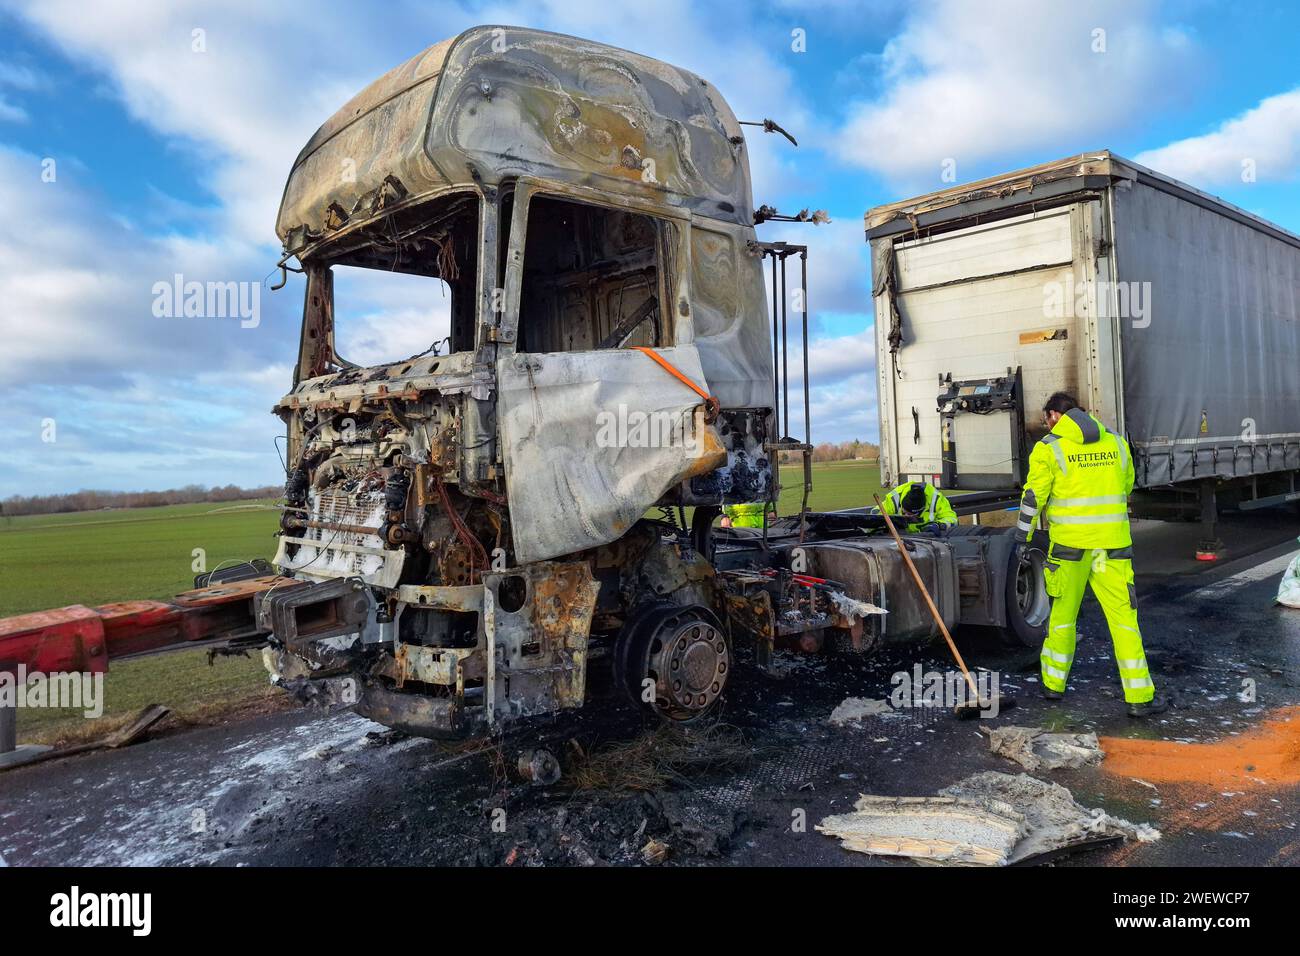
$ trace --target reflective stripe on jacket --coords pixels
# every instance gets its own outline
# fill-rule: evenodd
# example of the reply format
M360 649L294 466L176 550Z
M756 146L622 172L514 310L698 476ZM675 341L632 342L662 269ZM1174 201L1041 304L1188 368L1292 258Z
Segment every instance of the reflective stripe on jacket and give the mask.
M1037 515L1043 511L1049 524L1051 541L1073 548L1121 548L1132 544L1126 501L1136 478L1128 443L1123 437L1108 431L1096 418L1077 408L1063 415L1048 435L1035 444L1029 459L1029 472L1022 496L1016 539L1023 542L1031 539Z

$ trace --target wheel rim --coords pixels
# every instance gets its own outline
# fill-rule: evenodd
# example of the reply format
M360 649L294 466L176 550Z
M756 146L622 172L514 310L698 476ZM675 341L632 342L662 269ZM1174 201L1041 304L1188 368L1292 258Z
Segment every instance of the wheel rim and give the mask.
M633 700L662 718L678 722L694 720L711 710L719 700L733 664L725 635L715 618L706 609L659 606L630 624L621 638L617 658L623 672L623 685Z
M1017 608L1021 616L1030 627L1039 627L1045 623L1050 612L1050 601L1047 595L1043 575L1043 567L1044 557L1041 551L1034 550L1029 552L1017 568L1015 587L1015 596Z

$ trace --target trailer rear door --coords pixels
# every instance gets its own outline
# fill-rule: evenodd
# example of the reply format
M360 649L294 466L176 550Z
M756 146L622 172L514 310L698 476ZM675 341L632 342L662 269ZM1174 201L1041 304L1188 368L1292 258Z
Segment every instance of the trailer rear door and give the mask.
M894 243L896 301L901 320L902 344L891 354L887 333L891 316L885 293L877 301L882 437L887 451L888 481L923 478L939 483L945 451L937 399L948 376L954 381L991 378L1022 368L1025 423L1032 439L1043 432L1039 410L1047 396L1059 389L1089 391L1093 377L1087 344L1090 334L1088 316L1095 314L1097 260L1091 237L1100 227L1097 203L1077 203L996 222L979 224L925 238L875 240ZM961 471L1006 477L1005 487L1015 484L1011 431L1004 413L958 415L952 425L960 434Z

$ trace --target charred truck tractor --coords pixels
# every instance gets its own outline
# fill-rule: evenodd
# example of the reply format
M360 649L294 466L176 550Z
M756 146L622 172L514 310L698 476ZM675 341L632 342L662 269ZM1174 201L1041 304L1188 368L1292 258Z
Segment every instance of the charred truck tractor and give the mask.
M808 513L810 427L804 374L802 437L790 438L787 344L793 319L806 342L806 315L788 311L787 276L806 276L806 248L757 241L743 126L708 81L669 64L583 40L525 29L480 27L429 48L371 84L320 128L293 163L277 220L286 266L306 276L304 315L293 386L275 408L287 427L287 484L275 567L210 577L166 609L207 609L204 626L172 628L174 640L228 636L260 645L274 680L305 695L342 694L365 716L419 735L466 736L493 733L523 718L582 706L594 684L613 683L636 705L672 722L693 720L717 705L741 649L764 667L776 646L865 654L884 642L928 642L938 631L878 516ZM1007 533L965 526L946 539L904 536L947 624L995 625L1030 644L1040 641L1047 610L1035 553L1017 564ZM336 349L333 270L341 265L427 277L432 303L444 282L450 291L450 330L445 347L378 367L358 367ZM804 510L759 529L714 529L721 505L776 501L780 452L804 454ZM0 651L51 622L0 628ZM773 279L772 314L767 309L765 266Z

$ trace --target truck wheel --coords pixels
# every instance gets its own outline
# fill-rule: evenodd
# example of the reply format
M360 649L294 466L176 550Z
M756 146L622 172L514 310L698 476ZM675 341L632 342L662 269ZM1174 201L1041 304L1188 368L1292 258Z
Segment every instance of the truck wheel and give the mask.
M675 722L688 722L703 716L714 708L727 681L731 665L730 649L721 625L708 608L657 602L637 608L630 616L616 642L614 656L615 678L631 701L663 719Z
M1005 600L1006 624L1001 630L1008 643L1026 647L1040 647L1044 639L1050 610L1050 599L1046 592L1043 570L1046 554L1040 547L1028 544L1020 561L1014 548L1010 554L1006 577Z

